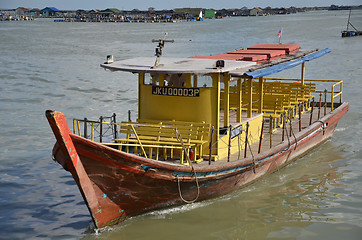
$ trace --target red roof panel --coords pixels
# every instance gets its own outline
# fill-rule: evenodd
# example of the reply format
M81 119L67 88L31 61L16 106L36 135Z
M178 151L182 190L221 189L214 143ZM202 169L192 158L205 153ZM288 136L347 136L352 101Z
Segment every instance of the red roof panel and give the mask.
M201 56L194 56L189 58L209 59L226 60L247 61L260 62L264 62L268 60L268 56L266 54L262 55L262 54L257 55L241 54L217 54L219 55Z
M261 49L268 50L284 50L286 54L290 54L296 52L300 49L300 45L298 44L259 44L246 48L249 50L263 50Z
M245 61L249 61L258 62L256 63L264 62L268 60L268 56L266 55L244 55L243 60ZM232 55L234 54L229 54Z
M285 56L285 51L283 50L270 50L258 49L252 50L246 49L248 50L242 49L241 50L231 51L233 52L228 52L228 54L235 54L252 55L267 55L269 60L271 60Z
M194 56L189 58L193 58L206 59L210 59L227 60L242 60L242 56L241 56L237 54L233 55L229 54L217 54L219 55L202 56Z

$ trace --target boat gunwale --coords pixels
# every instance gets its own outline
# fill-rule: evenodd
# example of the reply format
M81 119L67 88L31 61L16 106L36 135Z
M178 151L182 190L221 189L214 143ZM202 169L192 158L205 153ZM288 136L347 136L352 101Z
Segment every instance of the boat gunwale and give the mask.
M256 167L270 159L271 159L280 154L287 151L297 143L306 139L304 138L309 138L312 133L322 130L326 127L324 123L326 122L339 112L340 112L350 104L346 102L343 103L333 111L324 116L319 120L313 123L310 126L295 134L295 138L290 139L290 141L285 141L270 149L255 156L254 159L250 157L244 159L236 160L229 162L213 162L212 165L202 165L193 164L193 168L186 165L180 165L173 163L160 161L152 159L147 159L143 157L117 150L107 146L92 141L71 133L70 134L73 141L82 143L87 145L91 148L97 149L101 151L105 150L110 153L115 157L122 157L133 162L161 170L177 172L191 173L190 178L192 178L193 171L201 174L211 172L221 172L226 171L225 173L215 174L211 176L204 175L206 177L198 176L199 179L210 179L222 177L226 177L230 175L237 174L241 171L248 168L255 163L255 167ZM139 172L146 173L140 167ZM235 171L229 169L241 168ZM115 162L115 165L119 166L119 163ZM156 175L153 172L152 175Z

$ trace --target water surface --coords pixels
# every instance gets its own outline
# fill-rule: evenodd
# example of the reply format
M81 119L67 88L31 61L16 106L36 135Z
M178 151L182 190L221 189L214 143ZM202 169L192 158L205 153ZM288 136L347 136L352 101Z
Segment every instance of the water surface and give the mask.
M361 150L362 138L362 105L361 90L362 68L360 52L362 48L362 37L340 38L340 31L346 27L348 11L320 11L281 16L231 18L201 22L166 24L91 23L55 23L47 19L28 22L0 22L0 197L0 239L186 239L264 239L362 239L362 186L362 154ZM137 113L137 76L126 73L104 71L99 64L105 61L105 56L112 54L118 59L142 56L153 56L155 45L151 40L161 38L166 31L175 42L164 47L164 55L172 57L183 57L221 53L260 43L278 43L277 32L283 27L282 43L298 43L305 49L329 47L333 52L322 58L306 64L306 78L344 80L344 100L351 103L350 111L340 122L332 139L289 166L248 187L223 197L185 206L153 212L130 219L97 235L91 230L90 217L87 209L71 176L51 160L51 150L55 140L44 116L45 109L54 109L64 112L68 119L79 118L97 119L100 115L110 116L114 111L120 120L127 119L127 111L131 110L134 119ZM299 77L292 71L287 71L285 77Z

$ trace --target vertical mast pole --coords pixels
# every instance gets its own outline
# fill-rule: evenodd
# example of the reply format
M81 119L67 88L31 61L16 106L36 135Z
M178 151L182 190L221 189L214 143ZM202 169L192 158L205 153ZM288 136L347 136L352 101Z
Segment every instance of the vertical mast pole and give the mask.
M230 75L227 73L225 73L224 78L224 128L229 127L229 107L230 103L229 92L229 85Z
M241 111L242 101L242 82L240 77L237 81L238 96L237 107L237 115L236 120L237 122L241 122L241 115L242 109Z
M250 118L252 117L252 107L253 97L252 99L253 94L252 83L252 79L250 78L247 80L248 84L248 103L249 103L247 111L247 117Z
M263 77L260 77L259 80L259 108L258 112L261 113L263 112L263 104L264 98L263 100L264 95L263 90Z
M347 29L346 29L348 32L348 28L350 24L350 18L351 12L351 8L350 8L348 20L347 25Z
M301 82L304 86L305 74L305 64L303 61L301 69Z

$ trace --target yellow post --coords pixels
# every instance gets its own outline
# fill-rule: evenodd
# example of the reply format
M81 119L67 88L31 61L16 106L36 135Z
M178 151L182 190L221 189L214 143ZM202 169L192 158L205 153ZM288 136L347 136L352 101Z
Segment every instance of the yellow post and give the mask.
M141 73L141 71L138 75L139 84L138 89L138 117L140 119L142 119L142 116L140 106L141 104L140 103L142 95L141 91L142 87L142 86L144 83L145 77L145 73Z
M80 123L77 119L77 121L78 135L81 136Z
M92 121L91 126L92 129L91 130L91 140L94 141L94 124Z
M159 73L158 75L159 85L161 86L165 86L164 83L164 74L163 73Z
M303 61L301 69L301 82L304 86L305 72L305 64Z
M198 87L198 76L197 75L193 75L193 86L194 88Z
M261 113L263 112L263 77L259 77L259 95L260 93L259 98L259 105L258 112Z
M248 85L247 84L248 88L248 104L249 102L247 112L247 117L250 118L252 117L252 104L253 100L252 95L253 95L252 84L252 79L250 78L251 79L247 79Z
M186 76L186 86L187 88L191 88L192 87L191 84L191 73L187 73Z
M215 135L213 142L217 142L220 136L219 131L220 125L219 121L220 117L220 110L219 112L220 106L220 73L215 73L212 75L213 83L213 90L216 91L216 99L213 99L213 101L216 101L217 105L217 109L215 116L213 116L212 124L215 128L215 132L214 137ZM213 154L218 154L218 145L216 145L215 148L216 148L214 152L213 150Z
M229 125L229 106L230 102L229 93L229 85L230 75L227 73L225 73L224 76L224 127L228 127Z
M134 124L130 124L130 125L135 136L138 142L139 143L143 153L145 157L146 159L147 157L147 155L140 140L136 131L133 125ZM156 160L158 160L157 158Z
M241 78L238 78L237 83L238 94L238 98L237 113L236 120L237 122L241 122L241 114L242 110L241 112L242 100L242 89Z

